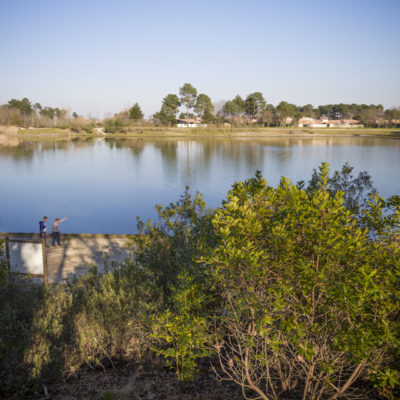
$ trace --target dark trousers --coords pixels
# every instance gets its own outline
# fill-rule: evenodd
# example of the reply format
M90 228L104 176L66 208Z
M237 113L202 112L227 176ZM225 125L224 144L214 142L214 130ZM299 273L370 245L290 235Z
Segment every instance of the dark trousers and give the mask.
M57 244L60 245L60 233L58 232L52 232L52 244L54 247L56 240L57 242Z
M44 239L45 245L47 248L47 236L46 232L40 232L40 237Z

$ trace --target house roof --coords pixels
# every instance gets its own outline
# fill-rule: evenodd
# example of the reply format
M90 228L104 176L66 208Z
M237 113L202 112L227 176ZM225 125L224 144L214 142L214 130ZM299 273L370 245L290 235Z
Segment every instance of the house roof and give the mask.
M314 118L308 117L303 117L301 118L300 118L298 122L302 123L309 122L314 122L315 120Z
M185 123L189 124L202 123L201 118L196 118L198 119L191 118L183 119L179 118L178 121L180 123Z
M353 119L345 119L344 118L343 123L350 124L358 124L361 123L357 120Z

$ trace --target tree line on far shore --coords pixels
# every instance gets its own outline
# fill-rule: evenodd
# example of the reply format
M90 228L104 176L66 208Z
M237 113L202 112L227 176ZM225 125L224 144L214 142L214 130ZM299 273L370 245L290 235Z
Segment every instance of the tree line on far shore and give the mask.
M126 127L138 123L173 127L181 120L199 124L239 126L263 126L267 127L286 126L296 126L299 119L306 117L317 119L324 118L331 120L353 119L358 121L365 127L395 127L400 125L400 107L385 108L380 104L331 104L315 107L310 104L300 106L284 101L275 106L267 102L261 92L256 92L249 94L243 99L239 94L230 100L213 103L208 94L200 93L189 83L185 83L179 90L179 94L168 94L163 98L160 110L152 115L146 122L140 106L137 102L127 109L115 114L112 118L105 118L102 122L92 118L85 118L65 108L42 106L39 102L33 103L27 98L10 100L5 104L0 106L0 125L9 125L40 128L48 127L69 128L73 130L91 133L96 126L103 126L105 131L110 133L123 132Z
M185 83L179 90L179 94L169 94L163 98L160 111L153 115L153 120L164 125L172 126L177 123L178 119L191 119L208 124L218 124L228 123L232 125L288 126L295 125L300 118L307 117L318 119L324 117L331 120L355 119L367 127L376 127L393 126L395 120L400 120L400 108L390 108L386 109L380 104L376 105L356 104L331 104L315 107L310 104L299 106L282 100L277 106L268 103L261 92L254 92L243 98L239 95L232 99L214 104L209 96L203 93L198 94L197 89L189 83Z

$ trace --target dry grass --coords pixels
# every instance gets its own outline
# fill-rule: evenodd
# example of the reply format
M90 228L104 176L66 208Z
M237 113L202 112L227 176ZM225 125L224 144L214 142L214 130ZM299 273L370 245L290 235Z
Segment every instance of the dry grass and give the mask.
M5 135L15 135L19 132L19 128L15 126L0 126L0 134Z
M125 133L104 134L100 128L94 128L92 133L87 133L83 131L77 132L73 132L69 129L53 128L40 128L26 129L22 130L17 127L9 126L0 126L0 134L9 135L16 135L34 140L36 139L43 140L47 138L66 137L93 137L97 136L118 138L127 137L232 137L267 137L292 136L372 136L400 138L400 128L332 128L316 129L289 127L224 127L212 126L204 128L184 128L138 125L125 127Z

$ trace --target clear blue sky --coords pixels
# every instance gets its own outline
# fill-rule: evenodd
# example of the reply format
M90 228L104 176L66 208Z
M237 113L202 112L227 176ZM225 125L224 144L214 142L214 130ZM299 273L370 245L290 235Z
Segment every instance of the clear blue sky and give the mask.
M298 104L359 103L380 103L387 107L400 106L400 0L280 0L213 1L135 0L0 0L0 104L6 103L9 99L26 97L45 106L62 106L86 115L102 117L106 112L115 113L138 101L147 116L158 110L165 95L178 92L183 83L189 82L201 92L208 94L214 101L231 99L237 94L244 96L255 91L261 91L268 103L277 104L281 99Z

